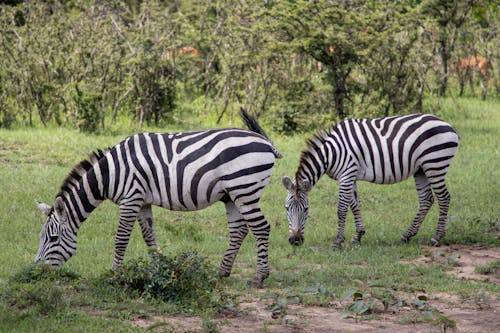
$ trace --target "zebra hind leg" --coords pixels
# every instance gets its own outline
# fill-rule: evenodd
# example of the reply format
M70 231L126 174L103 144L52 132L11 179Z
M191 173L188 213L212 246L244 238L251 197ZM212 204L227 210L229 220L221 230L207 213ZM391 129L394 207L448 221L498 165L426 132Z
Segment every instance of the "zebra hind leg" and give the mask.
M415 235L416 235L427 214L431 207L434 201L434 199L430 185L429 181L425 175L421 171L414 176L415 182L419 200L419 209L409 228L407 230L401 237L401 241L407 243Z
M226 277L230 276L232 269L233 264L240 247L244 239L248 233L247 223L243 217L238 210L233 202L230 201L225 203L226 211L228 221L230 240L228 248L225 253L219 269L219 275L222 277Z
M433 182L432 186L437 198L439 206L439 217L436 232L434 236L430 239L430 245L435 246L440 245L440 240L445 236L447 219L448 219L448 214L449 206L451 198L443 179L441 185L435 185Z
M150 248L156 248L157 244L156 233L155 234L151 205L144 205L140 211L138 216L138 220L141 230L142 236L146 244Z
M356 228L356 233L353 237L351 241L352 244L359 244L361 241L362 236L366 233L364 227L362 223L361 212L361 207L357 191L356 184L354 184L354 188L353 195L352 199L350 203L350 207L354 215Z

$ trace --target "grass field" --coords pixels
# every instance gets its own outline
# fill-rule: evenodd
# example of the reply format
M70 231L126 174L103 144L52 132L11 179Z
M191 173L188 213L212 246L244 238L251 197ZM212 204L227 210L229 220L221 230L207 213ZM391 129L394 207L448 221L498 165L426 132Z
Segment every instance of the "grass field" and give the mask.
M353 302L345 308L347 314L355 316L374 312L368 300L413 296L418 293L429 295L445 292L465 298L484 293L500 297L500 285L487 281L459 280L445 273L453 267L451 262L420 266L411 261L427 253L425 246L435 231L438 209L434 206L417 236L408 245L398 242L416 212L418 203L413 180L389 186L358 183L366 234L360 246L347 245L340 252L329 247L336 233L336 203L337 183L325 178L320 180L310 194L310 217L305 233L305 244L300 248L292 248L288 243L288 227L283 206L285 193L281 183L282 176L293 176L307 134L287 137L269 133L285 158L277 161L270 185L266 188L261 207L272 226L270 245L271 277L266 281L264 293L248 283L255 273L256 249L253 237L247 237L237 257L232 276L219 284L231 300L232 307L245 300L266 299L284 312L290 304L330 306L331 302L357 293L363 295L364 302ZM110 269L113 257L114 236L118 222L118 207L108 201L100 205L79 230L77 254L64 266L81 278L69 285L43 284L52 292L45 292L34 284L17 284L8 279L29 265L36 254L43 217L33 201L38 200L51 204L62 182L73 166L95 149L113 145L132 132L112 135L88 136L69 129L37 129L0 130L0 181L2 192L0 202L0 332L128 332L145 330L130 325L131 319L190 310L166 304L152 303L140 298L128 298L95 293L87 282L98 278ZM427 112L436 114L456 127L461 136L460 146L447 178L452 200L445 244L477 244L499 248L500 210L500 100L447 99L427 102ZM199 212L179 213L154 208L158 241L163 252L175 254L184 251L195 250L217 267L229 241L223 204L218 204ZM147 257L147 250L136 226L125 259ZM209 327L214 311L195 314L204 318L203 331L216 331L218 327ZM350 239L354 232L353 217L349 215L345 239ZM55 311L45 311L42 307L56 304ZM26 304L12 302L16 297L24 299Z

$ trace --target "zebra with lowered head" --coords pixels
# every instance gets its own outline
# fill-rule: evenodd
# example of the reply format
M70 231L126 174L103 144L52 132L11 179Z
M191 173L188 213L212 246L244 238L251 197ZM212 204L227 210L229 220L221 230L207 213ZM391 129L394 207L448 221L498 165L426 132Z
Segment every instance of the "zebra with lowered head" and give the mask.
M290 237L289 242L293 245L301 245L304 240L304 227L308 217L308 198L309 192L322 175L326 174L339 182L339 194L337 211L338 221L338 232L333 247L341 247L345 238L344 234L346 214L350 206L354 215L356 230L352 243L360 242L365 231L362 221L356 183L357 179L380 184L393 184L414 176L419 200L419 210L411 225L401 237L402 241L407 242L417 233L434 200L433 191L437 199L439 206L439 218L436 232L429 243L437 246L445 234L450 198L445 182L445 176L458 147L459 136L452 126L435 116L427 114L414 114L374 119L355 119L345 120L309 138L307 142L307 147L301 154L299 165L293 180L288 177L283 177L283 184L287 191L285 206L288 215Z
M255 237L257 245L257 270L255 281L260 285L269 274L268 259L268 243L270 227L258 204L263 191L270 179L275 160L282 157L254 118L242 109L241 114L243 120L250 130L231 128L175 133L141 133L129 137L108 150L96 152L88 159L78 164L63 183L52 207L42 203L37 204L47 218L40 234L40 244L35 260L58 266L64 263L76 252L77 233L82 223L101 202L108 199L119 205L119 224L115 239L114 269L120 268L135 220L139 222L143 238L148 246L156 247L156 238L153 224L152 205L160 206L171 210L184 211L200 210L219 201L224 202L229 226L230 241L220 266L220 276L229 276L237 253L250 228Z

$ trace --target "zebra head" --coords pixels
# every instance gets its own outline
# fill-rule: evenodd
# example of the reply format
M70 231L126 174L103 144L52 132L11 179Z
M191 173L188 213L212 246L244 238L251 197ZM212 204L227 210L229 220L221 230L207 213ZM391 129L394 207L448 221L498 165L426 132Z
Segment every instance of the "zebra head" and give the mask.
M35 262L39 262L41 261L50 265L57 266L64 264L76 251L76 235L69 227L68 220L68 216L65 205L62 198L59 195L56 199L53 207L43 203L37 202L37 205L47 218L40 233L40 240L38 252L35 258Z
M290 234L289 243L292 245L301 245L304 241L304 229L308 216L309 201L308 196L308 192L311 190L312 186L310 182L306 180L300 180L297 182L285 176L283 179L283 185L288 191L285 203L289 225L289 230Z

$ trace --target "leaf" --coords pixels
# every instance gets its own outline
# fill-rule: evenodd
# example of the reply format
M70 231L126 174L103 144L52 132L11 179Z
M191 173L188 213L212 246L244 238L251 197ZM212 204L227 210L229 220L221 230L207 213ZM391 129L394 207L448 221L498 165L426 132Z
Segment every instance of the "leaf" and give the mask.
M352 296L358 291L355 290L348 290L344 292L341 297L340 300L342 302L346 300Z
M355 301L364 299L363 298L363 294L359 292L355 292L353 295L353 300Z
M276 300L277 299L279 295L275 293L269 292L265 292L267 293L263 293L260 297L262 299L272 299Z

